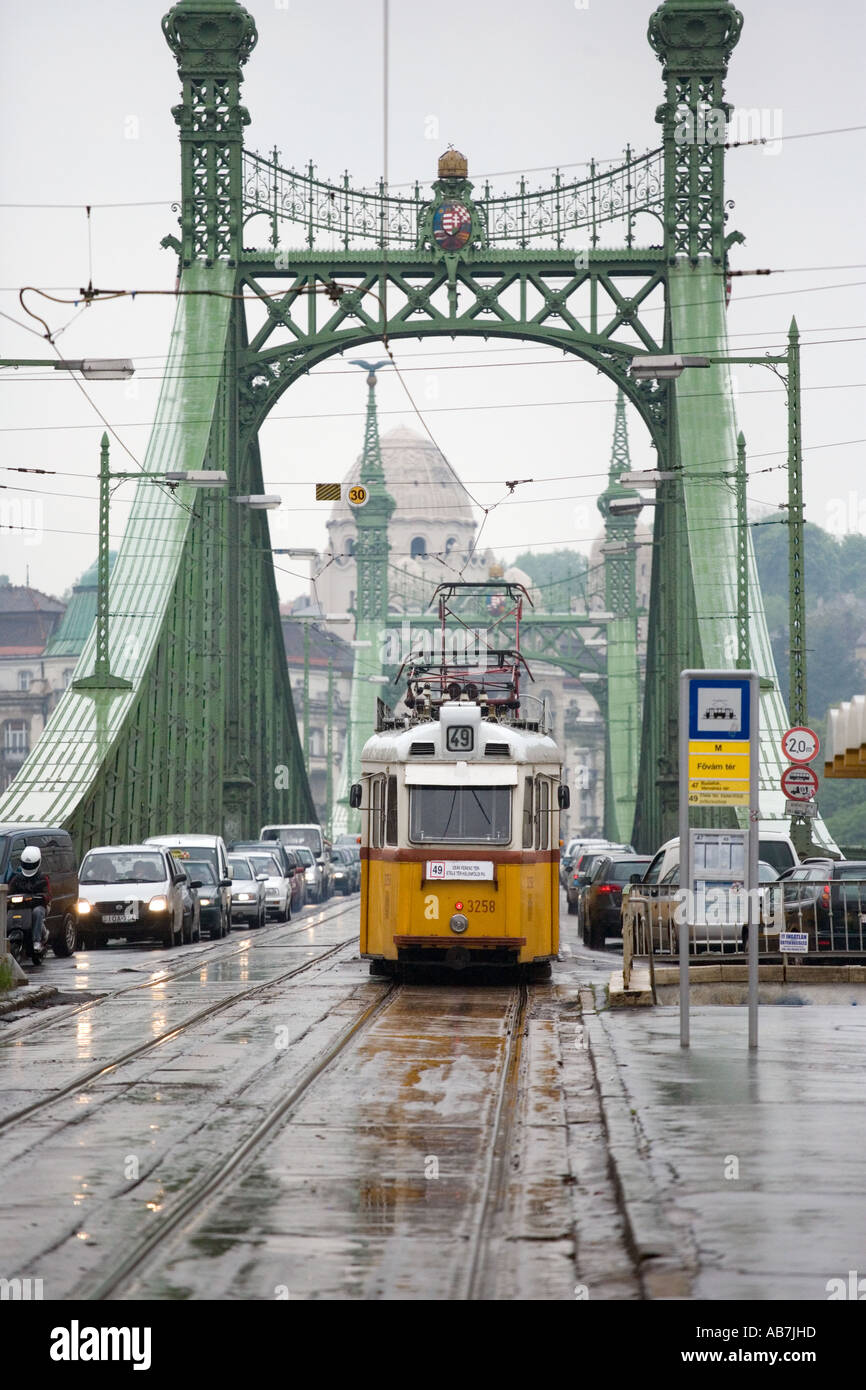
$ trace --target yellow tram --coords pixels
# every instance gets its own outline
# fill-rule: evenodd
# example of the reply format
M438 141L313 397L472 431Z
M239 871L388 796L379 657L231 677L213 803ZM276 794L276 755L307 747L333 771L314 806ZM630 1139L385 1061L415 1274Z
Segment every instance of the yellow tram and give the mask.
M568 805L568 790L561 782L561 755L545 728L543 706L536 719L521 718L519 684L522 657L513 649L486 652L474 665L442 663L432 680L430 666L410 667L404 714L380 708L379 728L362 749L362 780L351 789L352 804L361 809L361 955L371 960L371 974L393 974L403 965L433 961L460 968L470 965L544 966L557 955L559 920L559 812ZM518 628L524 590L506 585ZM439 605L445 619L454 590L489 586L448 585Z

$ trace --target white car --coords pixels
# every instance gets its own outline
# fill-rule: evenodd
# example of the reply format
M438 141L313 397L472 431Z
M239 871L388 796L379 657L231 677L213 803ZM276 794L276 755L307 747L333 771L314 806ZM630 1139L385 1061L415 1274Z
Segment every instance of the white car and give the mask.
M265 885L265 900L267 916L279 921L288 921L291 916L291 881L285 877L281 867L272 854L246 851L245 856L252 865L256 875L264 874L268 876Z

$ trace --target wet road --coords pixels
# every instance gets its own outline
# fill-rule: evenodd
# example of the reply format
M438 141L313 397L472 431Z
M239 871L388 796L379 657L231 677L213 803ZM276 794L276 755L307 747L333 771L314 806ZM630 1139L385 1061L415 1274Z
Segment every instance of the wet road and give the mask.
M411 983L396 987L370 977L357 949L356 899L335 901L295 922L169 953L120 945L46 965L42 978L64 989L68 1003L0 1023L0 1101L0 1243L11 1275L42 1277L47 1298L572 1298L641 1296L608 1173L600 1109L577 1012L574 941L547 985ZM603 981L615 959L582 962Z

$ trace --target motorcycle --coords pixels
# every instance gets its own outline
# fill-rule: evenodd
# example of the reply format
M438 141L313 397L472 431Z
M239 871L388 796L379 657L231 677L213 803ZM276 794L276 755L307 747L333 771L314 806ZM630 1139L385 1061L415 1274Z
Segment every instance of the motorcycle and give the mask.
M36 902L28 895L14 894L8 898L6 930L8 949L18 964L28 955L33 964L40 964L43 959L46 941L44 934L39 948L34 948L33 937L33 908Z

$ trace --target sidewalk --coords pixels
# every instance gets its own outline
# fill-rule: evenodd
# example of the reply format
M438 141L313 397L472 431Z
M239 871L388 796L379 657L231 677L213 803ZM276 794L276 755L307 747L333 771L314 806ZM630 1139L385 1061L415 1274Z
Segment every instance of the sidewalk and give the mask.
M866 1009L854 1006L801 1006L769 1005L760 1009L758 1053L748 1053L746 1009L739 1007L692 1007L690 1050L679 1047L679 1016L677 1007L603 1012L596 1016L609 1041L626 1096L643 1139L647 1170L686 1264L692 1267L692 1299L826 1300L828 1279L848 1280L852 1269L866 1282Z

